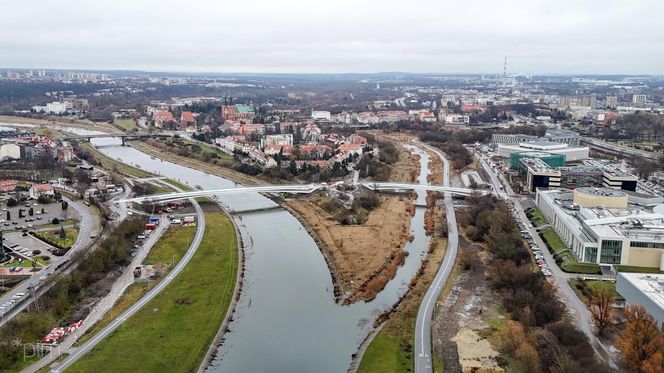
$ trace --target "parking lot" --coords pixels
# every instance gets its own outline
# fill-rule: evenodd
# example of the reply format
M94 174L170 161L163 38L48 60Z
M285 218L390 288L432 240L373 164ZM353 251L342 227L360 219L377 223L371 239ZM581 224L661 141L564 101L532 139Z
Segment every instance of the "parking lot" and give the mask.
M6 199L0 205L0 228L3 232L20 230L25 229L31 229L43 225L49 225L54 218L79 219L75 209L69 208L66 214L62 211L60 203L40 204L30 200L29 203L23 203L17 206L11 207L6 207ZM19 209L23 209L23 217L19 219ZM33 216L29 215L29 208L33 208ZM9 212L10 219L7 219L7 212Z
M49 260L45 259L44 256L52 257L50 251L53 247L31 235L22 236L22 232L12 232L4 235L4 243L6 247L13 251L16 256L28 260L24 263L24 266L31 266L30 262L35 256L39 256L38 262L44 264L48 264Z

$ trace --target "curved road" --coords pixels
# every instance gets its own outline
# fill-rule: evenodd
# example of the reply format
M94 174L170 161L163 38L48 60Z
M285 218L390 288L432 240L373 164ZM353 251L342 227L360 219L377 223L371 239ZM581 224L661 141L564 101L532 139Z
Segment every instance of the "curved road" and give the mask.
M63 360L55 367L51 368L51 372L61 372L70 366L93 348L106 337L121 325L125 321L130 317L137 312L163 290L186 266L196 252L202 240L205 229L205 217L200 206L194 199L189 199L194 207L198 218L197 227L194 239L183 257L168 275L136 303L126 310L108 325Z
M63 268L58 272L53 269L69 260L75 253L92 249L95 242L91 237L91 233L100 231L100 216L94 212L80 200L74 201L63 196L63 200L67 201L70 207L74 208L80 216L79 229L79 233L76 241L63 257L56 257L50 265L15 287L9 292L0 297L0 304L12 298L16 294L21 292L26 294L20 303L0 314L0 326L3 325L27 307L50 286L44 287L40 278L50 272L66 273L66 268Z
M433 309L437 299L450 274L456 259L458 248L458 231L451 192L444 193L444 200L448 227L447 248L443 261L433 281L422 300L417 316L415 334L414 365L416 373L427 373L433 371L431 346L431 324ZM449 163L442 152L430 146L417 142L437 155L443 162L443 184L446 188L450 186L449 168Z

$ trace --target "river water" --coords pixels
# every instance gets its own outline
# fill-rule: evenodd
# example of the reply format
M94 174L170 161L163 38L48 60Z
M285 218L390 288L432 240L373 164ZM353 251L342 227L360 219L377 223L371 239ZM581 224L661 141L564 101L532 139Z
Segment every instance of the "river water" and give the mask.
M224 342L208 372L345 372L354 352L363 338L367 335L376 316L393 305L406 290L408 284L419 268L428 248L429 240L424 231L424 208L418 207L412 219L410 232L415 238L404 247L410 253L403 266L398 269L396 276L373 301L344 306L335 303L331 277L325 261L316 244L295 217L283 210L245 214L235 218L244 241L246 258L244 288ZM91 141L106 155L149 171L192 185L199 185L207 190L234 187L235 183L216 176L151 157L131 147L118 146L119 139L104 138ZM219 201L231 209L238 211L273 206L274 202L257 193L219 196ZM421 172L418 179L420 183L427 183L429 157L425 153L414 147L408 150L420 154ZM67 128L69 132L80 134L95 134L76 128ZM418 203L424 203L425 195L418 195Z

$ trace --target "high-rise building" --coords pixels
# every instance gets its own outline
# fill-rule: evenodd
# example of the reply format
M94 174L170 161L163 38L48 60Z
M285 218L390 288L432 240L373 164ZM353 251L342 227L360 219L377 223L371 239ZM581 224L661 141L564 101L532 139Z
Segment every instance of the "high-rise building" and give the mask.
M559 106L561 108L569 108L571 105L571 100L569 96L562 96L560 97Z
M646 102L646 95L640 94L636 95L633 95L633 97L632 102L637 105L644 105Z
M578 106L589 107L592 109L596 109L597 108L597 104L596 97L593 95L590 95L586 96L582 96L577 98L577 104Z
M607 96L606 99L606 108L615 110L617 108L618 104L618 100L616 96Z

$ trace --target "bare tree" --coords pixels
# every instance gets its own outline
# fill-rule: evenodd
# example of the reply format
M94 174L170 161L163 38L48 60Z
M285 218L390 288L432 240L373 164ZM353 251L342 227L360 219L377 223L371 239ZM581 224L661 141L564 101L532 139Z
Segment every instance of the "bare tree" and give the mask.
M611 323L612 319L611 314L613 302L613 293L611 289L605 288L600 288L593 291L590 300L589 308L594 322L599 334L602 334Z

